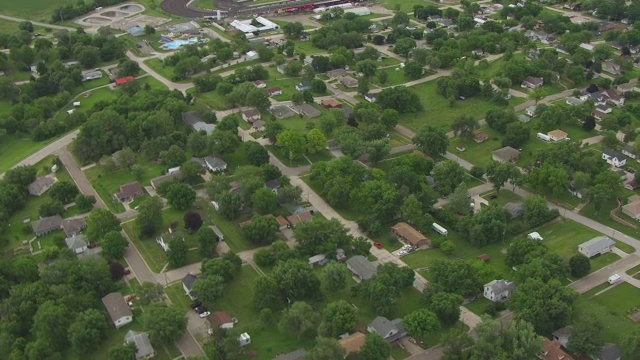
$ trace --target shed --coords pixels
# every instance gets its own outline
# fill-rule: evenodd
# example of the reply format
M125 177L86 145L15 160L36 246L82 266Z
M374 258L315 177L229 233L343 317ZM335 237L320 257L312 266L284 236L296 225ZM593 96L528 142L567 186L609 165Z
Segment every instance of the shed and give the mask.
M211 313L207 318L210 324L225 329L230 329L234 327L235 323L234 319L228 312L222 311L219 311Z
M312 256L308 260L308 264L312 267L318 267L323 265L327 263L329 261L328 260L324 254L320 254Z

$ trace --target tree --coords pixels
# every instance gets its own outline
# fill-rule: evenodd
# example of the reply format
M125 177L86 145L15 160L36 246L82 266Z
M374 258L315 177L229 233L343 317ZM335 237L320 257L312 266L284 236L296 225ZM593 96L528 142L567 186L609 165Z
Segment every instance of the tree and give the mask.
M66 343L68 329L71 324L71 320L68 314L69 310L63 305L57 303L52 300L47 300L37 308L37 310L33 316L32 334L38 338L49 342L54 351L59 351L63 349Z
M505 260L506 265L511 268L520 266L536 258L542 257L544 255L548 252L548 248L541 241L534 241L527 239L518 239L511 243L507 250L507 254Z
M195 212L187 212L184 216L183 218L185 226L185 229L192 231L196 231L202 227L203 221L199 213Z
M474 132L479 126L478 121L471 115L462 115L454 119L451 125L451 129L454 131L454 135L462 138L469 139L473 137Z
M27 31L31 33L34 32L34 28L33 24L29 21L23 21L19 23L19 30L22 30Z
M390 357L391 349L391 345L384 340L379 334L371 333L366 336L364 344L360 351L360 353L364 359L369 360L385 360Z
M140 286L136 293L139 303L144 306L148 305L152 303L164 300L165 296L164 289L162 285L154 282L144 281Z
M174 307L170 307L164 304L158 303L154 303L147 307L141 316L146 329L149 334L150 339L154 344L169 343L173 343L182 337L186 329L187 320L182 311Z
M322 318L322 322L319 328L319 332L325 336L330 337L336 337L341 334L350 332L350 330L354 328L357 323L357 310L349 303L343 300L338 300L338 301L330 303L323 309Z
M289 129L283 131L277 135L277 143L281 146L285 147L288 152L290 160L296 159L300 157L304 150L306 145L306 141L304 137L300 132Z
M430 269L433 277L433 283L450 292L464 296L477 293L482 287L482 282L477 271L474 267L472 262L458 259L447 261L442 260L436 261Z
M492 321L488 319L484 319L484 321L475 328L479 338L470 352L471 359L496 359L527 360L531 359L531 354L540 354L543 350L543 338L537 335L530 323L520 320L511 321L508 327L504 327L497 321Z
M94 309L89 309L80 313L79 313L69 328L68 333L68 339L75 351L80 354L87 354L92 352L100 343L104 337L107 329L107 324L106 319L102 311Z
M198 230L197 235L199 246L199 250L202 255L207 258L211 258L215 257L217 244L219 240L218 237L212 229L208 227L202 227Z
M603 335L604 331L604 325L598 317L594 316L585 316L583 317L579 317L573 327L568 345L568 350L577 355L587 355L593 357L599 355L605 343Z
M457 329L452 329L444 336L441 343L443 347L443 360L462 360L467 359L466 351L473 346L474 340L465 332L461 330Z
M153 196L142 202L138 207L138 216L136 219L136 223L140 231L143 236L151 236L162 227L163 223L162 211L163 203L159 197Z
M541 88L536 88L531 90L530 91L528 97L530 100L534 100L535 105L537 105L538 101L544 98L544 93Z
M320 337L317 338L315 346L308 352L304 359L307 360L328 360L343 359L345 355L345 351L338 341L333 339Z
M376 101L382 109L394 109L400 113L410 113L422 111L423 107L418 96L413 92L404 86L387 87L379 93Z
M584 131L590 132L595 128L596 124L596 118L590 115L586 117L582 124L582 127Z
M334 293L344 288L345 287L350 276L348 269L342 264L334 261L324 266L322 271L321 276L324 281L324 286L329 292Z
M303 33L304 29L303 25L299 22L287 22L282 28L286 38L288 39L299 40Z
M292 304L290 308L286 309L278 325L281 331L288 331L296 333L299 339L303 337L311 337L315 336L320 320L319 314L309 305L305 302L301 301L297 301Z
M404 198L400 211L404 219L413 224L419 224L419 223L423 216L422 205L418 199L415 194L411 194Z
M243 233L248 240L261 245L268 245L274 242L279 226L278 222L272 217L258 216L254 216L249 224L245 225L242 229Z
M136 348L134 344L129 344L125 345L121 345L110 348L108 355L110 360L136 360Z
M346 248L352 239L347 230L340 222L335 219L327 220L316 216L313 220L297 224L293 231L294 235L297 240L297 247L303 254L311 256L316 254L332 252L339 248Z
M165 165L172 167L178 166L186 161L186 156L184 152L181 148L176 145L171 145L168 150L160 152L160 157Z
M314 128L308 132L306 136L307 142L307 149L308 153L313 154L322 151L326 147L327 143L327 139L320 129Z
M176 183L169 186L166 196L169 204L173 207L178 210L185 210L190 208L193 204L195 200L196 196L195 192L189 185L180 183Z
M455 324L460 319L460 306L462 305L463 299L461 295L443 292L438 292L430 298L428 306L429 309L434 312L443 325L447 326Z
M102 240L101 245L102 249L101 254L106 260L117 260L122 258L128 246L128 242L118 231L112 231L107 233Z
M262 145L257 142L251 141L244 143L244 144L247 155L247 158L250 164L255 166L259 166L264 164L269 163L269 154L267 150Z
M424 152L432 156L441 155L446 153L449 141L446 132L431 125L428 125L423 127L413 139L413 143L417 145Z
M219 207L219 211L226 219L232 220L236 218L240 213L242 206L242 200L240 196L235 192L227 191L220 196L218 201Z
M73 184L67 181L61 181L54 183L50 190L49 189L49 194L52 198L57 200L63 203L63 204L67 204L73 201L75 197L78 193L77 187Z
M416 41L410 38L400 38L396 43L394 48L394 52L403 56L407 58L412 50L416 48Z
M505 183L509 181L514 175L517 171L519 174L519 169L515 165L511 163L500 163L496 161L492 161L486 168L486 174L489 181L493 183L496 194L499 194L499 190L503 187Z
M408 333L415 335L413 336L423 337L440 329L440 323L436 315L432 312L426 309L420 309L412 312L405 316L403 320L403 325Z
M457 186L450 199L449 203L452 210L459 214L468 214L470 207L470 199L469 192L464 182Z
M631 332L627 333L622 339L621 346L623 351L623 355L624 359L635 360L640 359L640 329L634 328Z
M422 65L416 61L411 60L406 63L406 64L404 68L404 73L409 79L413 79L413 80L421 78L424 72L424 69Z
M39 215L42 217L47 217L57 215L62 215L64 212L64 207L63 203L58 200L53 199L49 199L41 204L39 208Z
M274 269L271 275L275 280L281 295L285 298L291 301L310 299L314 299L319 294L320 282L316 275L306 262L292 259L277 264Z
M326 92L328 90L324 81L317 79L313 79L311 85L312 83L312 92L318 94L322 94Z
M524 220L528 225L533 226L539 225L545 222L550 220L553 215L558 213L551 211L548 207L546 199L538 195L534 195L526 197L523 201Z
M87 225L86 235L90 240L97 241L104 238L106 234L112 231L117 231L118 233L121 229L119 220L115 216L115 215L108 210L99 208L94 208L86 219Z
M365 59L356 63L355 68L356 71L362 73L362 74L365 78L369 78L374 76L376 73L378 65L377 64L374 60L369 59Z
M578 298L574 290L564 286L557 280L544 281L536 278L530 278L518 285L518 291L513 294L509 303L509 307L517 313L517 318L531 323L535 328L537 333L549 333L561 327L566 326L570 318L574 301Z
M267 214L273 212L277 207L277 195L267 188L260 188L255 191L251 198L252 208L256 211L262 214Z
M510 146L517 149L521 147L529 139L530 135L530 129L524 124L518 121L511 123L506 126L505 135L502 142L502 146Z
M433 169L433 177L439 184L439 191L443 194L451 194L465 179L466 173L463 167L455 161L451 160L445 160Z
M572 256L569 261L569 265L571 270L571 275L577 278L581 278L588 274L591 268L590 262L589 258L582 254L579 253Z
M186 264L187 256L189 250L184 240L179 236L174 236L168 243L169 248L166 252L168 261L170 266L174 268L178 268Z
M198 299L209 305L213 305L215 301L221 298L224 294L224 280L221 276L215 275L205 275L207 276L202 276L196 279L193 285L193 290L197 295Z
M4 176L4 182L8 184L12 184L16 186L25 192L27 191L28 185L32 183L36 179L37 171L33 166L29 166L23 165L11 169L7 171Z
M188 160L180 166L180 173L185 181L189 183L195 183L203 180L201 176L205 171L205 170L200 164L192 160Z
M288 185L282 187L278 190L277 197L278 200L281 204L298 203L302 200L302 191L301 187Z
M87 196L81 194L77 194L74 200L74 201L76 205L75 205L79 210L83 212L91 210L96 201L94 196L93 195Z

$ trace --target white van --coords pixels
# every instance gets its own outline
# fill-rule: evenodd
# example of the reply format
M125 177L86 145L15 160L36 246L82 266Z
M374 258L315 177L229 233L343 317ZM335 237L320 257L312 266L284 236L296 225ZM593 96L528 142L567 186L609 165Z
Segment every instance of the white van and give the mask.
M446 236L448 233L447 229L446 229L438 224L437 223L433 223L432 226L433 230L434 230L440 234Z
M548 135L541 133L537 133L537 138L542 140L546 142L550 142L551 140L551 139Z
M614 274L608 278L608 283L612 285L621 281L621 276L618 274Z

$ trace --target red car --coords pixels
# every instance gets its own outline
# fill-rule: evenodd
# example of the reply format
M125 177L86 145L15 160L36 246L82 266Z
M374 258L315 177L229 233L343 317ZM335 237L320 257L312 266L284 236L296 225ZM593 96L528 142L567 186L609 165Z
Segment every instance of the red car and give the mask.
M383 245L379 242L374 242L373 244L376 248L381 249L383 248Z
M125 274L123 275L128 275L132 272L131 271L129 268L125 268L123 273Z

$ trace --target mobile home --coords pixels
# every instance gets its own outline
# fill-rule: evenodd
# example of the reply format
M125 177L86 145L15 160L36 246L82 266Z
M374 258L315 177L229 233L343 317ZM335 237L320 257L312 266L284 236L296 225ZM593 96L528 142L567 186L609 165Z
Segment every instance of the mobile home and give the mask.
M440 234L446 236L448 233L447 229L446 229L438 224L437 223L433 223L432 226L433 229Z
M550 136L547 135L542 133L537 133L537 138L538 138L546 142L550 142L551 140Z

